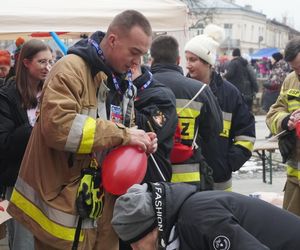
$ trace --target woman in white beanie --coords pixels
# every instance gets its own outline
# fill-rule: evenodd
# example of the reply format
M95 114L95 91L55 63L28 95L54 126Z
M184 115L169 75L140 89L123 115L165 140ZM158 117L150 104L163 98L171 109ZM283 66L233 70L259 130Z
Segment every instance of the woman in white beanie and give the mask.
M216 138L211 138L208 144L203 145L203 154L209 165L213 169L214 185L214 189L223 190L232 190L232 184L231 176L233 171L238 171L251 156L255 139L255 123L254 116L250 113L244 100L237 88L227 81L223 79L214 69L218 49L220 44L224 38L224 30L218 26L211 24L205 28L203 35L199 35L191 39L185 46L185 53L187 64L188 73L190 77L209 85L212 91L217 98L223 114L223 132Z

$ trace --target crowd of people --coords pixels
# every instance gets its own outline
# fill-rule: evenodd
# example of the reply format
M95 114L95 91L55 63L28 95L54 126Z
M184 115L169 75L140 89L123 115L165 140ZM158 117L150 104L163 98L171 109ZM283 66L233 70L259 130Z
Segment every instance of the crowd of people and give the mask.
M218 50L224 38L224 29L214 24L207 25L203 34L191 38L184 46L187 74L181 69L178 40L168 35L161 35L152 40L152 26L143 14L134 10L127 10L117 15L110 24L106 32L98 31L74 44L65 56L57 52L55 58L51 48L41 40L33 39L26 41L17 38L13 65L8 51L0 51L0 181L1 199L9 200L8 213L13 217L6 222L10 250L91 249L95 250L214 249L218 250L241 249L298 249L300 244L298 233L300 226L299 151L295 128L300 116L300 39L291 40L287 45L284 56L280 53L272 55L274 60L268 80L269 89L276 93L266 105L267 123L273 135L286 131L279 139L280 149L288 166L288 176L285 189L283 210L260 200L232 192L232 172L239 170L251 156L255 140L255 120L252 111L253 100L258 88L254 72L249 63L242 56L239 48L232 50L233 57L222 74L215 69ZM111 150L124 145L138 147L148 155L146 174L142 182L132 186L122 195L118 196L110 193L103 187L101 177L102 163ZM151 58L151 67L144 66L140 58L150 50ZM288 63L293 71L287 74Z

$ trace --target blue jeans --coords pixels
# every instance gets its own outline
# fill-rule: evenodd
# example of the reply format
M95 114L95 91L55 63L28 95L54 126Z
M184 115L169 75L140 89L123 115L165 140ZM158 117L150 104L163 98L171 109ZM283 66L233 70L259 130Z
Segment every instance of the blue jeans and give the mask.
M8 231L8 241L10 250L34 250L34 240L33 236L29 230L28 230L21 224L14 219L12 218L6 222L7 227ZM7 187L6 192L6 200L10 200L12 193L13 187Z

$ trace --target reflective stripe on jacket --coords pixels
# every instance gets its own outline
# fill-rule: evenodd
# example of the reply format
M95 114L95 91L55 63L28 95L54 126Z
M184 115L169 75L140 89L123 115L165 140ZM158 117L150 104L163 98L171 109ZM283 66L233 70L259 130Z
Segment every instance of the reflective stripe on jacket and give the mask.
M202 142L203 154L209 166L213 167L213 173L215 184L226 182L230 180L233 172L241 168L246 161L251 157L255 139L255 120L253 114L250 113L246 104L241 94L236 87L227 81L222 79L220 75L215 72L212 75L212 79L209 85L212 91L217 98L222 111L223 119L223 130L218 137L211 138L208 143Z
M11 201L34 221L40 225L45 231L57 238L69 241L74 241L75 230L77 226L78 216L76 215L69 214L49 206L40 198L32 187L20 178L18 178L15 187ZM82 229L94 228L94 223L92 219L87 219L83 221ZM83 236L81 233L79 241L83 241Z
M151 68L154 77L160 82L164 84L172 90L176 98L176 105L181 133L182 142L184 145L191 146L195 137L196 137L195 143L199 146L201 140L207 142L212 137L216 137L222 129L222 116L220 108L215 97L210 89L206 87L192 103L188 107L181 111L184 106L196 95L203 85L204 84L196 80L185 77L180 66L167 64L154 64ZM200 147L195 147L193 156L183 163L179 164L179 166L183 166L187 163L187 168L192 165L198 166L196 171L190 170L184 173L184 166L179 175L177 164L172 165L177 173L173 173L172 181L180 182L180 180L191 183L196 183L199 185L201 175L200 173L199 166L200 162L203 158Z
M195 163L193 164L177 164L172 166L172 177L171 182L175 183L182 182L191 183L195 182L196 183L200 181L201 180L201 176L199 168L199 163Z
M127 131L124 125L97 118L97 113L99 102L96 95L98 87L106 82L107 78L103 72L99 72L93 77L89 66L81 57L72 54L64 57L55 64L46 80L42 95L40 114L32 133L24 156L16 186L12 196L8 211L13 217L23 224L41 241L50 246L60 249L71 249L78 217L75 205L76 196L80 178L81 170L89 165L91 152L101 153L101 150L126 143L129 138ZM92 229L94 223L88 221L84 223L80 238L80 242L89 237L85 237ZM114 104L118 104L118 98L111 98ZM115 96L113 89L108 95Z

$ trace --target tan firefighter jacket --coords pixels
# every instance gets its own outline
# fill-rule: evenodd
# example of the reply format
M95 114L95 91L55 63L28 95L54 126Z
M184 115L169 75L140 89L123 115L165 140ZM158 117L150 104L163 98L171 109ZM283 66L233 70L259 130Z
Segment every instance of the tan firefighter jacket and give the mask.
M79 56L72 54L61 58L52 69L46 81L42 95L42 100L39 117L30 138L8 210L12 216L32 231L35 236L45 243L54 245L59 249L71 249L78 218L76 213L75 200L79 183L81 170L89 165L91 152L99 152L103 149L127 143L129 139L127 129L122 125L97 118L96 112L101 112L103 104L100 93L105 94L103 86L107 79L106 75L100 71L93 78L88 64ZM95 220L84 220L80 237L80 243L90 230L95 227Z
M295 72L291 72L286 78L283 83L280 94L277 100L271 107L268 113L266 118L266 122L273 135L274 134L277 134L283 131L281 125L283 120L294 111L300 108L300 82L298 77ZM287 161L287 173L289 180L297 184L300 184L300 141L299 138L296 142L296 146L291 155L292 155Z

